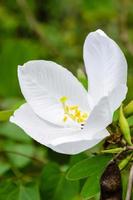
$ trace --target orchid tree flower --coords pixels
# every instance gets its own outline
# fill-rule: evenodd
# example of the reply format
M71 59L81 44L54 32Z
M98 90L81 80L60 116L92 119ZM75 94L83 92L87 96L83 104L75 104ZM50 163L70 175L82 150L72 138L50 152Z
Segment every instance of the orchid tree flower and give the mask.
M125 97L127 92L127 88L126 84L127 80L127 63L124 55L116 43L101 30L96 31L91 33L86 37L83 49L83 54L86 71L89 80L88 93L84 88L80 82L73 75L73 74L63 67L51 61L40 60L30 61L21 66L18 67L18 76L19 82L23 96L25 97L26 103L16 110L13 116L11 116L10 121L16 124L24 130L27 134L40 143L54 150L54 151L66 154L77 154L94 146L105 138L109 134L106 128L112 121L114 111L118 108Z

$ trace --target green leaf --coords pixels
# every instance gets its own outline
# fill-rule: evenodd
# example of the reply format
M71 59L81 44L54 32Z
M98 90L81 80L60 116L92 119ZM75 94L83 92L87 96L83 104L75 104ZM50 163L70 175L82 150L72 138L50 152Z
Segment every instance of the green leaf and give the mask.
M78 163L71 168L70 169L67 174L67 179L72 180L77 180L88 177L88 176L92 176L93 175L97 172L97 173L102 171L107 164L111 158L111 156L101 155L97 155L79 162L80 163Z
M25 185L18 185L14 184L11 182L4 181L1 185L0 183L0 199L3 200L32 200L30 199L35 200L40 200L40 196L38 186L36 183L31 183L24 186Z
M11 39L7 39L1 40L2 50L1 48L0 59L0 74L2 78L0 80L0 95L6 97L16 96L16 95L20 94L20 91L18 82L16 76L17 78L17 68L18 64L22 64L31 59L37 59L40 52L39 50L38 52L39 45L36 43L33 44L29 39L22 40L16 39L14 40L10 38ZM14 51L15 53L15 58L14 55Z
M100 189L100 179L102 172L98 172L100 173L94 174L94 175L89 177L85 183L83 187L81 192L81 196L85 199L91 198L97 194L99 193Z
M30 199L35 200L40 200L40 196L38 186L37 184L31 184L29 185L25 185L27 186L20 185L19 190L19 198L17 199L22 200L32 200Z
M28 156L31 157L29 156L34 156L35 147L33 145L29 144L18 144L13 142L9 142L5 144L5 146L4 150L7 151L7 155L11 163L16 167L21 168L25 166L31 162L31 160ZM28 157L24 156L27 155L27 156Z
M1 122L6 121L8 121L11 115L13 114L14 110L6 110L4 111L0 111L0 120Z
M0 175L1 175L7 172L10 168L10 164L9 163L1 162L0 163Z
M9 122L7 122L0 125L0 135L1 135L9 139L14 140L19 142L23 142L30 143L32 142L31 136L30 138L24 131L14 124Z
M58 165L55 163L50 163L45 166L41 176L41 185L40 183L41 189L41 193L42 199L62 200L71 200L77 196L78 195L79 187L79 183L78 181L72 182L65 179L65 174L60 170L59 165ZM67 190L67 194L66 196L66 192Z
M121 174L122 181L122 185L123 191L122 190L123 196L123 200L127 199L126 198L127 189L128 185L129 173L129 169L127 170L128 169L124 170L123 170ZM133 200L133 192L132 190L131 199L132 200Z
M71 167L82 160L89 158L88 157L85 153L81 153L79 154L73 155L70 157L70 161L69 166Z

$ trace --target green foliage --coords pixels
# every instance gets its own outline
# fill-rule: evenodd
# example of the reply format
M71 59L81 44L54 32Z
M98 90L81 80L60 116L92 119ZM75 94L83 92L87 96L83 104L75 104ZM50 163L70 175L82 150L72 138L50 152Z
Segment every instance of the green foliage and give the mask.
M40 200L39 189L38 190L38 185L34 183L34 184L32 183L27 185L15 184L11 182L7 181L0 184L0 196L1 200L9 200L7 199L14 200Z
M41 176L41 184L40 182L41 189L42 199L44 198L48 199L59 200L71 200L78 194L79 190L79 183L78 181L72 182L65 179L65 174L56 163L51 163L46 166L45 166ZM67 195L66 193L67 190Z
M120 110L119 123L121 131L123 135L125 140L126 140L127 144L132 145L131 137L129 125L127 120L124 115L123 108L121 105Z
M133 81L133 53L130 47L133 41L133 32L132 28L133 24L133 2L129 0L129 4L123 4L124 1L106 0L79 0L75 1L67 0L45 0L45 4L42 0L25 0L28 5L23 7L21 0L1 0L0 3L0 91L0 200L54 200L75 200L92 199L99 200L99 184L98 186L100 176L107 163L111 158L108 154L107 156L101 155L96 156L92 153L100 153L96 150L87 152L72 156L67 156L55 153L34 141L15 125L8 122L10 115L12 115L12 111L19 107L24 101L19 87L17 75L17 66L21 65L29 60L39 59L52 60L66 67L76 75L87 90L88 82L85 75L83 64L82 52L84 39L89 32L101 28L116 40L122 48L126 55L129 67L128 74L128 91L126 104L133 98L132 90L133 86L132 79ZM124 196L126 191L128 172L127 166L123 171ZM29 21L28 21L30 13L38 24L37 27ZM130 128L133 124L133 116L127 119ZM123 30L125 35L127 35L128 41L123 40ZM124 18L126 23L123 27L121 20ZM118 115L116 111L115 119L118 120ZM41 34L37 33L38 27ZM99 144L96 148L101 149ZM133 134L133 129L130 133Z
M90 158L88 158L79 162L70 168L70 169L67 174L67 179L72 180L77 180L88 177L88 176L92 176L96 174L95 173L101 172L105 167L107 163L108 163L111 158L110 156L100 155L96 155L98 156L94 156Z
M13 114L13 110L8 110L4 111L0 111L0 121L5 121L9 120L10 116Z
M89 177L85 183L83 187L81 192L81 196L85 199L88 199L93 197L97 194L99 193L100 189L100 178L102 173L100 172L101 173L97 173L92 176Z

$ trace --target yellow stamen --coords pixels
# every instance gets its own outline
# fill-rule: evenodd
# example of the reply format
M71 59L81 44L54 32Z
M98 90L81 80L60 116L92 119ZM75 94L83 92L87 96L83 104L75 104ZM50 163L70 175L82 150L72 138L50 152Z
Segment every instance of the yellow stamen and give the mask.
M66 117L68 116L64 116L63 121L66 122L68 118Z
M64 96L60 98L60 103L61 101L64 111L64 115L63 120L65 123L68 119L69 118L78 123L85 123L86 119L87 121L88 115L86 112L83 112L80 110L78 105L70 105L66 104L66 101L69 99L65 96Z
M70 110L74 110L78 109L78 106L76 105L74 106L70 106Z
M64 103L69 99L65 96L64 96L60 98L60 102L63 103Z
M69 111L69 106L66 105L64 108L64 110L67 114Z
M81 115L81 111L80 110L76 110L75 115L76 117L80 117Z

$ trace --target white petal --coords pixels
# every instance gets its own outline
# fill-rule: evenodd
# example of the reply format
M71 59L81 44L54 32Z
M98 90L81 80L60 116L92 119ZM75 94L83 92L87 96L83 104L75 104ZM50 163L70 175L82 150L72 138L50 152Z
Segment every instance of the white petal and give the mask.
M11 116L10 121L21 127L25 132L35 140L44 145L49 146L50 142L58 138L65 136L71 136L71 132L75 132L75 129L67 128L66 129L59 126L54 125L38 117L33 111L30 106L26 103L16 110L13 116Z
M123 53L122 52L116 43L110 38L102 31L101 30L97 30L97 31L90 33L87 37L84 44L84 59L86 70L88 76L89 82L89 93L92 97L95 105L103 96L109 96L115 89L115 93L118 93L116 97L111 99L110 105L112 106L111 110L118 108L121 102L125 96L125 90L121 88L121 91L119 91L119 87L116 86L121 85L125 86L126 88L127 74L127 63Z
M84 128L84 129L88 129L89 132L92 133L92 134L104 129L112 122L112 119L113 115L110 108L110 103L108 97L103 97L93 109L91 112L86 124Z
M120 102L121 102L125 99L127 92L127 86L123 84L119 85L115 88L114 89L111 93L110 91L109 97L108 97L110 105L111 111L113 114L114 110L115 110L120 106Z
M10 119L11 122L14 123L20 127L31 137L35 140L44 145L60 153L69 154L74 154L79 153L95 145L108 135L108 132L105 130L100 131L97 133L93 134L89 134L88 130L78 131L76 129L64 128L59 127L46 122L47 121L43 120L36 115L28 104L27 103L23 105L17 110L16 110L14 114Z
M65 154L71 154L69 155L81 153L82 152L93 147L94 146L104 139L106 137L109 135L108 131L106 129L101 131L96 134L98 136L93 139L91 138L83 137L82 139L80 138L76 140L74 140L74 139L68 142L69 141L65 142L62 142L58 140L56 140L52 143L51 148L57 152ZM87 135L88 133L84 131L84 134Z
M36 114L40 116L42 118L51 122L55 124L61 125L64 113L62 106L59 100L62 96L67 96L68 98L68 103L74 105L79 105L83 110L88 111L89 108L87 96L87 92L83 87L79 81L66 69L55 63L50 61L43 61L39 60L41 61L32 61L28 62L23 66L19 66L18 70L18 74L20 86L23 94L25 98L32 108Z

